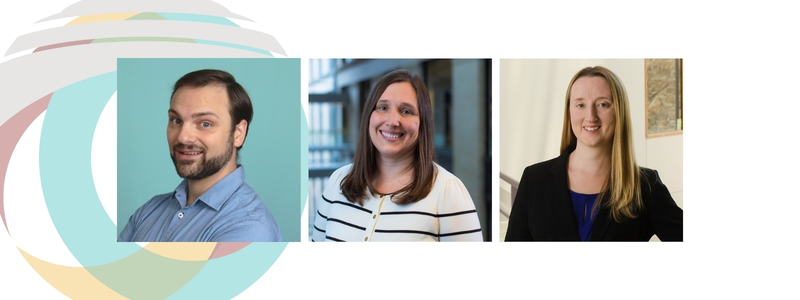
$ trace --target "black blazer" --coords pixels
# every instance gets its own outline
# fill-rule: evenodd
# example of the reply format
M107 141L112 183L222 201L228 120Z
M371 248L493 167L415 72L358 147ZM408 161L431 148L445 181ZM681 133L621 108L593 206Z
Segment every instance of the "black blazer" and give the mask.
M579 233L568 187L567 165L569 152L556 158L527 167L524 172L511 210L505 241L580 241ZM663 241L682 241L683 225L682 227L683 211L676 204L655 170L640 167L641 189L644 209L637 214L637 218L618 223L613 221L608 208L601 206L594 221L590 241L648 241L654 233Z

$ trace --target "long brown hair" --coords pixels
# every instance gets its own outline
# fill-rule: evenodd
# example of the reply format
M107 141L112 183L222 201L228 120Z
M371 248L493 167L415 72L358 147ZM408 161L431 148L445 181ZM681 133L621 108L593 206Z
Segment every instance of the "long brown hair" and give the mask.
M432 109L430 98L428 91L423 81L420 77L405 70L397 70L386 74L380 78L369 94L361 115L359 134L351 170L343 179L340 186L343 195L351 202L363 205L363 201L367 198L367 188L374 194L376 190L372 182L377 176L377 165L378 151L370 139L369 126L370 118L380 97L389 85L401 82L409 82L415 90L418 104L420 122L419 129L419 135L411 166L413 170L413 179L411 184L394 193L398 196L392 200L398 204L407 204L421 200L430 193L437 174L434 163L435 157L433 134Z
M606 68L599 66L583 68L572 79L568 87L566 95L564 119L560 152L564 154L575 150L577 139L571 126L569 110L571 89L575 81L582 77L603 77L608 83L611 94L611 100L615 110L615 128L612 145L611 160L611 166L602 190L598 196L602 204L608 207L614 221L619 222L634 218L643 206L641 197L640 174L635 158L629 103L626 91L622 83L616 75ZM593 210L597 210L597 204Z

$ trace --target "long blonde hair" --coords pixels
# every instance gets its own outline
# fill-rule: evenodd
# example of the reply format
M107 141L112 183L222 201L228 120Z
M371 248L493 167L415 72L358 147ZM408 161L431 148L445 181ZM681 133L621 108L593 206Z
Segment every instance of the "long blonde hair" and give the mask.
M611 216L615 222L621 222L627 219L637 218L637 214L643 207L640 183L640 174L634 152L629 103L626 91L622 83L616 75L606 68L599 66L583 68L572 79L566 92L564 119L560 151L561 155L575 150L577 139L571 125L569 107L571 88L577 79L583 77L602 77L608 82L616 118L611 155L611 165L608 176L598 197L602 201L598 203L609 208ZM599 205L595 205L594 210L598 209Z

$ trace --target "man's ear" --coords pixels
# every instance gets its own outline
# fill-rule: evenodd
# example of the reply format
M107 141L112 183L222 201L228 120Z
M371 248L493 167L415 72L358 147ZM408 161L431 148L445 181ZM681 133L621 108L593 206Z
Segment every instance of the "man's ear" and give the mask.
M243 119L236 125L233 133L234 135L234 146L238 148L242 146L244 142L248 127L248 123L247 121Z

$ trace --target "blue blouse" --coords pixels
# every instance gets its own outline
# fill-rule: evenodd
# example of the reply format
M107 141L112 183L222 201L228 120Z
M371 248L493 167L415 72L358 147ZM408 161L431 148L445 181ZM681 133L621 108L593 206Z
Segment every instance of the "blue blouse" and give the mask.
M594 219L596 215L596 211L592 214L595 203L599 194L585 194L577 193L571 190L570 189L571 200L579 231L579 234L581 241L588 241L590 237Z

